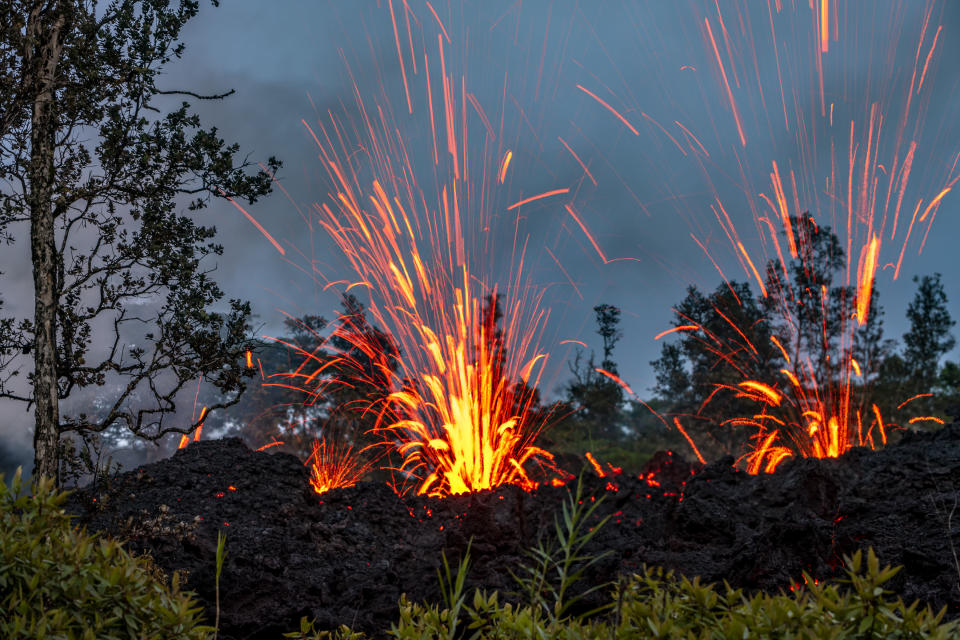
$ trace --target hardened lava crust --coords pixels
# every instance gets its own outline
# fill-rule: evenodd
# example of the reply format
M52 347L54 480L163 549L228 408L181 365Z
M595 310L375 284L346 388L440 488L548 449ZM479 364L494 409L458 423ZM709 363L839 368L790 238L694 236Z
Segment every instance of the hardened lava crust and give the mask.
M329 629L344 624L378 637L397 619L397 601L403 592L412 600L441 601L437 573L444 553L454 566L469 544L472 562L466 587L509 592L517 590L511 573L527 560L524 552L541 538L553 535L553 523L574 484L526 492L515 486L443 499L400 497L386 484L367 483L318 495L311 490L303 463L289 454L251 451L239 439L194 442L168 459L143 466L72 494L66 508L88 529L121 538L135 554L149 553L164 572L181 572L213 621L217 531L227 534L227 555L221 578L220 638L228 640L276 638L298 628L302 615ZM587 550L611 552L586 573L581 586L605 582L648 565L659 565L708 582L729 582L732 586L774 592L798 584L804 571L821 582L843 574L843 555L872 546L883 564L905 565L889 586L898 596L947 609L950 618L960 615L960 504L960 423L929 433L910 433L881 451L854 449L838 459L797 459L784 462L774 474L753 476L734 470L731 458L698 469L677 455L661 452L639 473L584 477L584 500L602 500L590 525L610 516Z

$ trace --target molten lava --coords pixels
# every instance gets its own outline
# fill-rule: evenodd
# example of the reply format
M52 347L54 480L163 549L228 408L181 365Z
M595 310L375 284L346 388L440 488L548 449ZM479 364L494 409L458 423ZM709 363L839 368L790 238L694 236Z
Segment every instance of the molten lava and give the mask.
M516 483L529 489L534 485L524 468L528 462L550 462L552 455L531 444L542 425L529 422L536 396L527 384L543 353L521 360L519 355L529 351L531 335L512 336L522 328L511 323L498 341L494 329L484 318L480 295L466 266L454 270L447 255L422 256L414 228L428 228L432 221L411 219L417 210L414 202L409 213L398 197L391 203L378 182L373 182L373 214L365 211L347 195L351 186L343 182L335 200L341 204L336 213L325 204L319 221L349 258L361 279L385 302L371 304L370 311L381 325L389 328L403 355L395 372L383 354L360 333L345 331L337 333L372 358L393 389L379 409L379 432L403 457L398 470L406 477L416 478L418 494L447 495L492 488L504 483ZM436 250L443 245L435 237L424 243L427 250ZM521 311L523 303L515 300L511 307Z
M805 3L742 4L704 3L698 10L699 41L689 48L689 80L706 96L703 114L686 103L676 103L678 136L642 111L653 106L621 100L624 110L598 100L597 118L611 112L636 136L628 117L636 112L653 125L649 135L659 146L665 135L707 185L705 199L695 204L688 176L674 185L665 177L664 197L690 225L692 238L736 299L737 276L756 289L765 318L755 321L773 327L761 345L751 340L758 324L740 324L730 318L730 309L715 309L728 326L712 331L696 318L676 317L673 327L656 336L695 341L729 374L694 415L677 415L673 420L681 432L715 403L733 398L756 403L755 411L725 418L725 425L753 430L741 462L750 472L772 471L789 456L837 457L854 446L883 446L894 423L893 416L883 416L872 386L878 375L879 351L862 354L876 310L877 279L883 273L897 280L908 248L922 253L938 210L960 179L960 155L955 144L943 149L944 122L928 123L943 43L940 7L934 3L898 5L894 18L856 9L837 11L831 1ZM871 75L856 72L862 59L893 60L895 56L907 62L902 74L894 64ZM849 36L871 27L888 29L893 36L881 42ZM703 213L712 217L720 233L703 231ZM939 422L939 416L918 416L902 423ZM629 87L614 86L609 93L629 94ZM708 121L713 125L713 139L708 129L692 123ZM822 241L834 229L836 244ZM715 249L723 244L728 251L725 259Z
M372 466L370 462L363 462L352 445L333 440L328 442L326 438L313 442L311 455L306 463L310 468L310 483L316 493L321 494L332 489L350 487L359 482Z
M485 145L482 155L472 154L466 145L468 102L486 124L486 114L476 97L466 92L467 78L450 71L442 36L437 39L440 69L425 56L427 104L433 124L434 99L441 99L442 128L431 127L434 165L429 167L434 183L420 184L423 168L413 165L413 142L402 137L387 100L366 104L355 84L356 116L330 114L329 122L303 123L316 143L331 186L328 202L315 204L312 222L325 231L356 273L347 290L363 286L369 293L369 314L393 339L398 357L392 357L366 332L353 330L345 317L331 332L372 362L382 385L389 387L386 397L358 410L378 416L374 431L399 458L393 471L400 475L402 489L437 496L489 489L508 482L532 489L531 469L551 467L552 455L533 444L547 417L539 409L537 388L547 357L537 346L548 314L540 305L543 292L530 284L523 269L527 244L515 222L521 208L547 203L570 192L566 186L525 198L513 198L503 186L513 153L495 154ZM491 247L491 231L502 216L513 233L509 272L498 288ZM334 370L321 367L303 376L316 390L334 382L351 385L349 363ZM496 326L500 302L507 311L503 328ZM314 275L328 287L335 285L318 272ZM336 355L348 362L352 356L340 349Z
M201 435L203 424L207 412L207 408L205 405L201 411L199 416L198 423L193 435L193 442L199 441ZM182 434L178 446L178 450L187 447L191 441L188 435Z

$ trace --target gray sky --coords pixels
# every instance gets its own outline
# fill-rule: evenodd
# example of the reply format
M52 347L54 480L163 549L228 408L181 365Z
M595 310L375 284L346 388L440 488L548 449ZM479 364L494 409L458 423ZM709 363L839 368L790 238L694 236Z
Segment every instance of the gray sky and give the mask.
M735 63L722 41L716 8L713 2L527 3L432 3L448 34L447 62L488 112L497 114L505 81L517 104L508 99L504 145L515 152L505 203L554 188L581 186L576 198L546 200L524 212L532 240L550 247L577 285L582 300L546 252L533 250L532 271L540 285L551 284L552 315L546 343L558 365L570 351L555 342L577 338L598 349L591 307L604 301L622 308L624 337L616 351L623 379L640 391L654 384L648 362L659 355L654 336L670 324L671 310L690 282L712 290L722 280L689 235L694 232L732 280L746 277L709 207L718 195L758 264L764 255L735 167L741 162L749 186L772 197L771 162L797 170L798 182L815 185L817 201L801 194L801 209L813 209L822 223L846 230L844 209L827 207L823 178L829 175L830 141L835 142L841 190L845 188L850 119L857 123L856 142L866 147L865 116L874 101L885 116L878 162L891 164L897 114L902 110L924 15L921 3L842 3L837 33L823 59L826 103L835 103L835 128L829 129L820 117L810 12L804 2L773 15L780 59L779 80L765 3L720 3ZM230 2L215 10L206 7L186 31L186 61L171 72L170 83L212 90L234 87L239 94L220 104L202 106L208 119L257 155L274 153L284 158L283 185L300 204L327 201L329 187L320 174L315 147L299 120L317 121L307 93L320 110L354 104L345 59L366 101L386 92L417 162L429 172L431 147L422 63L415 77L410 66L402 0L394 2L414 112L409 118L387 2ZM943 25L925 83L918 144L905 202L929 201L944 184L960 145L956 120L957 78L959 7L936 3L921 52L921 67L938 24ZM252 298L264 322L276 323L275 307L289 312L312 286L298 270L285 265L267 241L229 204L214 204L212 213L227 247L221 277L231 294ZM888 268L876 276L890 336L901 335L914 273L942 272L955 317L960 294L950 249L960 227L953 193L945 196L922 255L917 255L919 232L914 231L897 283ZM280 193L250 211L277 237L296 244L304 223ZM710 20L728 74L738 73L741 87L733 87L748 142L742 147L704 31L704 17ZM409 1L415 52L436 57L439 26L425 2ZM571 199L608 258L635 258L605 265L562 208ZM881 261L897 261L906 225L900 221L896 240L883 244ZM638 131L637 135L577 86L586 87L621 112ZM711 157L697 159L676 120L701 140ZM598 184L595 188L557 137L562 137L589 167ZM327 313L337 305L332 296L318 296L315 311ZM657 121L687 150L686 156L642 113ZM798 142L797 118L806 119L805 133L821 139ZM789 128L785 128L779 83L783 81ZM738 36L743 22L753 42Z
M195 104L205 121L258 160L275 154L285 162L280 181L303 210L328 200L330 188L302 119L327 121L325 111L356 113L349 67L366 104L386 99L426 189L435 184L423 54L428 53L437 101L438 34L443 23L447 71L472 94L493 122L504 117L503 135L492 143L514 153L507 182L497 188L492 213L499 226L484 237L495 272L507 263L514 214L505 205L551 189L569 188L571 192L520 208L520 228L529 238L527 269L534 282L546 288L551 315L543 341L560 384L574 348L558 342L576 338L598 350L592 307L603 302L622 308L624 337L614 353L623 379L643 396L655 381L648 363L660 353L653 336L671 325L671 306L681 301L688 283L712 290L722 279L690 235L694 235L732 280L748 277L710 207L720 201L758 267L766 258L752 207L765 214L759 192L774 197L769 175L775 160L783 177L795 170L801 210L812 209L820 222L846 233L846 188L851 119L860 169L868 142L867 127L872 103L883 118L872 143L885 172L893 161L899 120L912 85L915 89L899 156L901 164L910 139L918 143L895 240L888 221L879 262L897 262L910 214L920 198L927 204L959 171L950 168L960 148L957 116L960 3L935 3L919 54L917 49L926 9L920 2L839 2L840 14L828 17L832 35L827 54L815 55L816 19L805 2L770 2L720 2L670 2L442 2L393 0L413 110L409 115L388 1L230 0L217 9L202 3L200 15L185 28L186 57L168 69L162 87L212 92L235 88L237 94L222 102ZM216 273L228 296L250 299L267 333L279 328L284 312L332 314L338 302L277 251L231 204L217 201L204 214L226 248ZM877 275L888 336L900 338L914 274L942 272L954 317L960 317L960 281L953 248L960 229L955 192L945 195L921 256L916 254L927 226L918 224L907 247L899 281L888 267ZM304 224L294 206L279 192L249 210L294 256L294 247L311 254ZM352 277L331 243L316 235L313 248L332 280ZM6 267L1 290L8 302L29 290L29 269ZM484 126L468 104L471 157L482 157ZM608 258L630 258L604 263L563 205L571 202ZM920 91L912 74L917 56L921 71L938 25L942 27ZM822 60L825 109L833 103L834 125L820 111L818 57ZM714 37L730 90L729 95L706 28ZM746 143L742 144L728 96L733 95ZM874 170L880 197L886 197L886 176ZM867 225L854 224L855 242L864 240ZM21 436L30 420L10 416ZM829 196L828 179L836 175L838 198ZM626 120L626 124L584 90L605 101ZM413 73L406 18L418 67ZM594 184L560 138L590 170Z

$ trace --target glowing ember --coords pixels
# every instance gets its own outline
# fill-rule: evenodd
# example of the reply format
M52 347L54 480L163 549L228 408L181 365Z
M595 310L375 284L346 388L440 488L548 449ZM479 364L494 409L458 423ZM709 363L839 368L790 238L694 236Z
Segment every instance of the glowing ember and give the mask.
M322 440L313 442L313 451L306 463L310 468L310 483L317 494L322 494L332 489L349 487L355 485L371 468L371 463L361 461L353 446L342 442Z
M604 469L591 452L587 451L584 455L592 467L594 471L599 478L606 478L608 475L615 476L622 474L622 468L613 466L610 462L606 462L607 469Z
M199 441L207 409L205 405L200 412L199 423L193 435L193 442ZM187 447L191 440L186 434L183 434L178 445L178 450Z

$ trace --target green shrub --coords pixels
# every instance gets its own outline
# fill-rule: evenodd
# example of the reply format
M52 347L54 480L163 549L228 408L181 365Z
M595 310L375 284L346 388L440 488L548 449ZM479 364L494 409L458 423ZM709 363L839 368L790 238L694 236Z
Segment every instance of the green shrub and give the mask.
M51 481L39 481L33 488L33 496L25 492L19 469L9 487L0 475L0 638L111 640L115 639L162 640L206 639L214 629L200 625L199 610L191 595L180 591L176 574L169 588L156 580L157 569L148 558L133 557L114 541L89 535L72 526L69 518L60 507L67 494L55 492Z
M927 607L921 609L918 602L907 607L900 598L893 602L882 586L901 569L880 566L876 555L869 549L865 568L861 551L845 559L847 578L836 584L820 585L804 574L807 587L790 594L758 594L749 596L726 585L719 592L711 585L701 585L698 580L679 579L661 569L646 569L642 575L637 575L615 595L619 602L617 636L621 638L807 638L811 640L823 638L842 639L944 639L956 637L960 630L956 622L942 623L946 608L935 614Z
M882 568L871 549L864 564L861 552L846 558L848 577L839 584L822 586L813 583L792 593L775 595L759 594L751 596L725 585L722 589L681 578L661 569L648 569L613 588L609 615L591 621L546 616L541 608L500 603L498 593L475 592L471 606L464 607L469 618L463 638L491 640L535 639L544 640L636 640L649 638L678 639L743 640L773 638L819 639L944 640L960 636L960 625L956 622L942 623L945 608L937 614L915 603L907 607L900 599L893 601L882 587L899 569ZM436 605L412 603L405 596L400 599L399 622L392 627L389 635L405 640L447 637L451 629L451 612ZM303 640L358 640L365 637L344 627L334 632L317 631L304 620L300 632L286 636Z
M574 492L567 489L567 499L561 505L561 514L554 519L554 536L541 540L526 553L533 564L521 566L519 575L511 572L514 580L520 585L523 602L539 610L545 616L553 620L569 618L575 604L597 591L607 590L612 583L595 585L574 595L571 590L582 578L585 571L610 553L609 551L596 555L585 554L584 549L590 541L610 519L609 515L590 527L595 512L606 496L593 500L584 500L583 489L583 472L580 473ZM577 614L578 619L588 617L607 609L608 605L602 605L598 608Z

